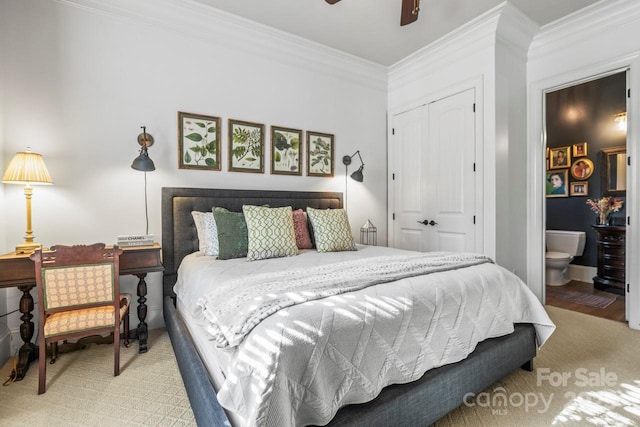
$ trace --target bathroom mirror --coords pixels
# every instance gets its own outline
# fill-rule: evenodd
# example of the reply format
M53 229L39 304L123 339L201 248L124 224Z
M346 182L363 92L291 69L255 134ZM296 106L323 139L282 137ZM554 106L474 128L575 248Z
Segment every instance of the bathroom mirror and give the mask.
M627 177L626 172L627 170L626 165L627 161L626 156L626 148L625 146L602 149L602 169L601 173L602 183L602 189L603 195L610 196L626 196L626 183Z

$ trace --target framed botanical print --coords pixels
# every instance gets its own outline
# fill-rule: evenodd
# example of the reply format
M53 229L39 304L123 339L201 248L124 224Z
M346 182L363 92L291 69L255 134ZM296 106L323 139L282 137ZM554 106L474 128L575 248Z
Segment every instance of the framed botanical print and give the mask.
M271 126L271 174L292 175L302 175L302 130Z
M307 131L307 176L326 177L333 177L334 173L334 135L316 132Z
M546 174L546 197L550 198L561 197L568 197L568 168L563 170L549 171Z
M550 153L549 157L550 163L549 169L568 168L571 163L570 145L565 147L550 148Z
M587 142L582 142L577 144L573 144L573 158L578 157L587 156Z
M178 112L178 127L179 169L186 169L221 170L220 129L220 118L211 116L182 112Z
M228 171L241 172L264 173L264 125L261 124L229 119L229 162Z
M588 182L571 182L570 185L570 196L588 196Z

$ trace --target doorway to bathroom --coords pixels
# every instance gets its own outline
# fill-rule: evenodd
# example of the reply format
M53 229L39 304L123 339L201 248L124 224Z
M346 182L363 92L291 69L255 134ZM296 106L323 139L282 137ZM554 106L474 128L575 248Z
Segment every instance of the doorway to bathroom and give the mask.
M546 304L620 321L626 321L625 287L626 221L626 155L627 73L626 69L548 90L545 94L546 177L546 228L545 291Z

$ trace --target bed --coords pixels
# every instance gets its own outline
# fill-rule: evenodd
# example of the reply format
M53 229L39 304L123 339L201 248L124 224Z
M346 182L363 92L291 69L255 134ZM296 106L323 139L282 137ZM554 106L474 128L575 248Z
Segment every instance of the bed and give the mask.
M197 234L191 211L208 212L214 206L226 208L230 211L241 212L243 205L302 208L333 209L342 208L342 194L330 192L305 192L183 188L162 188L162 234L164 274L163 284L164 298L164 319L197 423L202 426L215 426L232 425L229 414L221 405L216 395L216 376L206 362L208 355L195 343L201 342L191 325L184 322L190 315L175 308L180 306L173 289L178 281L178 270L185 257L188 261L199 249ZM528 323L513 324L513 332L506 335L487 339L477 344L472 353L462 360L429 370L413 382L386 386L373 400L340 408L327 425L333 426L376 425L429 425L460 405L469 393L478 393L520 367L531 370L539 338L533 325ZM546 326L550 333L554 327L547 318ZM316 256L305 252L306 257Z

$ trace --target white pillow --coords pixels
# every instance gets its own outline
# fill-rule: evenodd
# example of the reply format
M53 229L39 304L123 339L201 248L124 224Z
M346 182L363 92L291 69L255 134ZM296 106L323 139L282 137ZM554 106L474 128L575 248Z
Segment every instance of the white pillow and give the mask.
M318 252L326 252L349 251L357 250L352 234L346 211L343 209L315 209L308 206L307 213L311 221L316 248Z
M199 243L199 249L204 255L211 256L218 256L219 252L219 245L218 234L215 220L212 212L207 212L191 211L197 231Z

